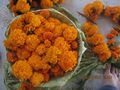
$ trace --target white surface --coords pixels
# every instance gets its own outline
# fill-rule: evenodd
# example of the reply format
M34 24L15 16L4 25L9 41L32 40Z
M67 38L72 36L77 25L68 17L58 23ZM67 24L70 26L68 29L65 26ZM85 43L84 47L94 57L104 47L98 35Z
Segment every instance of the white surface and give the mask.
M0 52L2 52L2 62L1 61L0 59L0 90L5 90L3 82L2 74L1 63L6 59L5 56L5 49L3 45L3 41L5 38L4 34L7 27L7 26L12 19L13 18L6 6L8 4L8 0L0 0ZM73 15L78 19L80 23L82 23L86 20L80 16L75 12L78 11L82 12L83 6L89 2L95 1L93 0L65 0L65 3L62 5L65 7L69 10L70 10ZM105 35L108 34L105 32L108 32L111 28L112 25L111 24L108 19L107 21L105 18L100 18L98 21L99 26L102 33ZM105 5L120 5L120 0L102 0Z

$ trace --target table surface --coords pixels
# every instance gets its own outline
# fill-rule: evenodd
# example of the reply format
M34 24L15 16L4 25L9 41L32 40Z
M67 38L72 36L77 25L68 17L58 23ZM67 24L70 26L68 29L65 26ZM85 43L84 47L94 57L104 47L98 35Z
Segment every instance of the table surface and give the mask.
M0 50L2 59L1 57L0 62L0 90L6 90L4 85L3 82L4 82L3 79L3 68L2 66L4 62L6 59L5 54L6 56L6 52L5 49L3 45L3 40L5 39L5 35L4 34L7 27L10 21L14 18L6 6L7 6L8 2L8 0L0 0ZM83 6L89 2L95 1L93 0L65 0L65 3L62 5L66 8L78 19L80 23L82 23L86 20L82 17L80 16L75 12L79 11L82 12ZM110 29L112 25L109 20L105 20L107 19L101 17L100 20L97 21L98 24L102 33L104 34L102 35L106 35L107 34L106 31L107 33ZM119 5L120 7L120 0L102 0L102 2L106 5Z

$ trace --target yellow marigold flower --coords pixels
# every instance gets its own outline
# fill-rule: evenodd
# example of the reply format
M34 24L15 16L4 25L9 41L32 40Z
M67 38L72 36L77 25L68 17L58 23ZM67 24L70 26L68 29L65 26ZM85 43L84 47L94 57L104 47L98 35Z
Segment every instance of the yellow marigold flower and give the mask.
M57 63L59 58L58 58L61 53L61 52L57 47L53 46L52 46L49 48L48 49L46 53L45 59L46 61L51 63L52 64L56 64Z
M46 51L47 49L44 44L40 44L36 49L35 52L40 55L43 55Z
M106 62L111 56L111 52L112 51L108 50L106 51L105 51L101 54L99 56L101 62Z
M82 26L83 27L81 27L83 31L84 31L86 36L88 37L93 35L97 33L98 32L99 32L98 26L93 24L89 22L85 22Z
M102 43L98 45L93 48L93 52L97 54L100 54L104 52L105 51L109 50L109 49L106 43Z
M21 60L19 60L15 62L16 63L12 65L12 72L15 77L22 80L26 80L30 78L32 75L33 74L31 66L25 61Z
M92 45L97 45L104 42L104 36L101 34L96 34L91 37L88 37L86 40L88 41L86 42Z
M76 29L72 26L70 26L64 30L63 34L64 38L68 41L72 41L76 39L78 35L78 33Z
M28 62L30 65L34 70L38 70L43 69L43 70L48 69L50 69L50 67L45 61L41 60L41 57L40 56L36 54L37 55L33 54L28 60Z
M76 65L77 63L77 59L72 51L67 51L62 54L58 63L61 68L66 72L73 70L73 69Z
M30 51L34 51L40 42L40 41L36 35L28 35L26 41L26 49Z
M96 21L99 15L103 12L104 6L102 2L100 1L95 1L95 2L88 4L84 7L84 14L91 19L91 20Z
M55 39L54 46L56 46L59 50L63 52L69 50L70 49L70 45L67 43L63 37L59 37Z
M50 0L41 0L41 7L44 8L48 8L53 7L53 2Z
M44 75L42 73L34 72L34 73L30 79L30 83L31 82L33 86L36 86L40 84L44 81Z
M10 33L8 39L12 45L19 47L20 46L24 45L27 35L26 34L22 32L23 31L19 29L15 29L11 32Z
M30 6L27 2L27 0L18 0L16 6L16 11L20 11L21 13L25 13L29 11L30 11Z
M31 56L29 55L31 54L30 51L26 50L28 49L22 48L18 48L16 52L18 58L24 60L22 59L26 59Z

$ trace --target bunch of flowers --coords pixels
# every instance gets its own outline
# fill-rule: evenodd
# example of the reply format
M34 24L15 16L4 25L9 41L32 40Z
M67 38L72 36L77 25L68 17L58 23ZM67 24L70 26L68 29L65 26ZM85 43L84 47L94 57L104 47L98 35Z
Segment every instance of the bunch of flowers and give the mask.
M50 80L53 76L54 77L64 76L64 74L73 70L76 66L78 58L78 50L77 52L78 46L78 42L77 40L78 36L78 32L75 27L62 22L56 18L52 17L50 12L47 10L45 10L38 13L27 12L27 13L22 15L11 23L10 26L8 34L8 38L4 41L4 44L7 50L8 50L7 55L8 60L11 64L12 70L12 74L18 79L29 82L34 86L40 85L42 82L46 82Z
M31 10L33 8L48 8L52 7L56 4L60 4L64 2L64 0L10 0L10 8L12 12L16 15L22 14L27 12Z
M82 25L82 29L84 32L86 36L86 40L87 42L90 46L92 51L99 56L100 61L105 62L106 62L112 58L113 58L117 61L120 57L120 49L119 47L115 45L115 41L114 38L119 35L120 29L120 7L118 6L107 6L105 9L103 3L100 1L95 1L92 3L87 4L84 8L84 15L82 15L86 17L88 21L86 22ZM111 30L111 31L107 36L108 41L107 44L104 40L104 36L100 33L98 26L97 27L96 23L92 23L94 22L98 19L100 15L105 15L103 16L111 17L113 22L115 23L113 24L118 24L116 25L118 26Z

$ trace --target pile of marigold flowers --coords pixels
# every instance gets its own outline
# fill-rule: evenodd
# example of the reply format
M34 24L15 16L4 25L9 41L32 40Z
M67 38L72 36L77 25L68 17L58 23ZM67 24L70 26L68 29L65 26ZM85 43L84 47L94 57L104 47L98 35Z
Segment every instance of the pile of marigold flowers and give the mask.
M99 56L100 61L105 62L109 60L111 58L115 58L113 59L118 60L120 57L120 49L119 47L114 45L115 41L114 38L119 34L120 30L120 7L118 6L113 6L115 7L109 6L108 5L105 9L103 4L102 2L98 0L88 4L84 7L84 14L88 21L83 24L82 27L81 27L84 32L86 36L86 41L90 46L92 51ZM105 16L111 17L113 22L116 24L118 24L117 27L118 28L113 29L107 36L108 41L107 44L104 40L104 36L100 33L98 26L94 23L93 22L97 21L100 15Z
M10 8L12 12L16 15L22 14L27 12L31 10L29 9L36 8L48 8L52 7L56 4L60 4L64 2L64 0L10 0Z
M52 17L50 12L46 10L37 13L27 12L28 13L22 15L13 21L10 25L7 39L4 41L4 45L8 51L7 54L7 58L8 60L11 64L12 69L12 73L17 79L29 81L33 86L37 86L43 82L47 82L48 81L53 77L65 76L63 75L66 73L72 71L75 67L77 63L78 55L78 50L77 52L78 46L78 33L75 27L62 22L56 18Z

